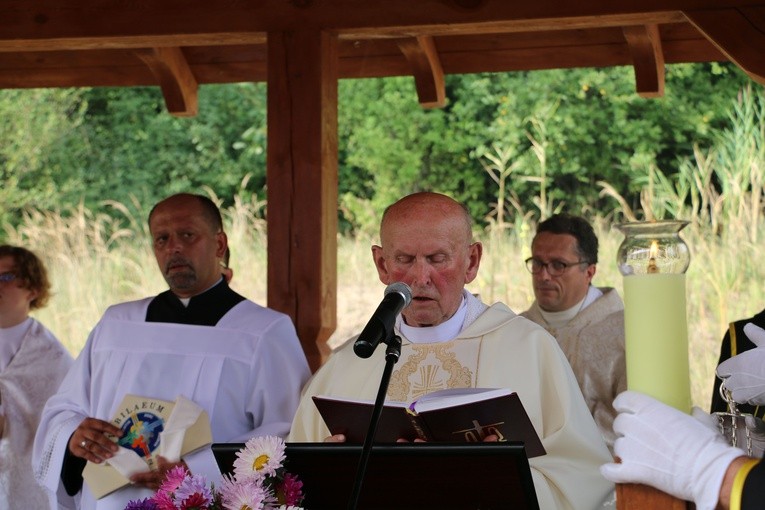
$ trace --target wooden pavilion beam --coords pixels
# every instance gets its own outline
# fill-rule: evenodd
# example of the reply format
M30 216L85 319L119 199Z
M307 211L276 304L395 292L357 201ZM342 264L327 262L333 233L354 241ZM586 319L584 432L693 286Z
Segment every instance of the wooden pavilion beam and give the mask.
M398 46L411 66L420 105L425 108L442 108L445 104L445 89L444 74L434 41L431 36L416 36L418 37L399 40Z
M324 32L306 30L298 32L274 32L268 34L268 107L267 204L268 269L267 294L268 306L287 314L292 318L309 364L314 371L319 368L329 353L327 341L336 327L337 299L337 209L338 205L337 130L337 37Z
M757 82L765 85L765 59L762 54L765 47L765 5L759 5L738 8L694 10L684 11L685 16L730 60L738 65Z
M631 54L633 58L637 93L643 98L654 98L663 96L664 92L665 77L664 58L658 25L651 25L623 27L623 32Z
M165 0L155 3L114 0L68 0L62 4L60 0L12 0L0 3L0 51L31 51L136 47L183 46L257 43L270 31L279 32L309 30L321 30L336 33L340 38L407 37L425 34L434 36L485 33L494 33L671 23L683 20L682 11L747 5L747 0L645 0L641 2L609 0L585 0L569 3L558 0L540 0L522 3L497 0L386 0L384 7L374 2L360 2L353 0L325 0L321 2L273 0L257 2L218 2L212 10L208 0Z
M193 116L198 113L198 84L181 49L176 47L174 48L155 48L136 50L137 55L150 69L158 81L163 94L168 112L178 117Z

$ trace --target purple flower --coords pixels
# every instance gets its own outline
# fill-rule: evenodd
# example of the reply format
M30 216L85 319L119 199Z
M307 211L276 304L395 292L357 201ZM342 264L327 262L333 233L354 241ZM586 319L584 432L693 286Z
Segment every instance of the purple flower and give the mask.
M150 497L142 500L131 500L125 508L125 510L159 510L159 508L154 501Z
M174 494L176 503L180 502L184 502L188 499L193 497L193 501L204 501L203 505L207 505L212 499L212 495L210 490L207 486L205 476L190 475L185 477L176 490Z

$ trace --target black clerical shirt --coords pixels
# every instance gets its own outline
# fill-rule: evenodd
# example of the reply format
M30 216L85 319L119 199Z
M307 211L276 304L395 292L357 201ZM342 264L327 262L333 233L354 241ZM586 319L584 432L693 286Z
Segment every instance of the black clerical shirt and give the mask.
M221 318L237 304L246 299L232 290L222 277L219 283L203 293L191 298L186 307L177 296L168 290L156 296L147 307L146 322L165 322L194 325L215 326Z

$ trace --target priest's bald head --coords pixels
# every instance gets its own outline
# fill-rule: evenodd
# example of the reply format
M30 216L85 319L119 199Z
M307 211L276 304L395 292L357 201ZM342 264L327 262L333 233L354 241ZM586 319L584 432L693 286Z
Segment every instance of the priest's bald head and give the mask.
M181 193L169 197L156 204L150 213L148 222L153 244L154 253L160 270L173 293L182 298L192 297L203 292L213 286L221 277L219 261L225 254L227 247L227 237L223 230L221 214L217 206L207 197L195 194Z
M413 327L425 327L439 325L453 316L461 304L464 286L476 278L482 254L482 245L472 239L472 221L469 213L460 203L442 193L420 192L405 197L388 207L384 213L380 229L380 245L372 247L373 257L381 282L388 285L394 282L405 282L412 289L412 302L402 313L405 323Z

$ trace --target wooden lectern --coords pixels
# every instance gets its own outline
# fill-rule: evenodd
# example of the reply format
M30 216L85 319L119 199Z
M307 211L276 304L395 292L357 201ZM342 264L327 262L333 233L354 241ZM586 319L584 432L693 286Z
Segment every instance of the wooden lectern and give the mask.
M616 498L617 510L688 510L696 508L693 503L681 500L652 487L638 484L616 484Z

